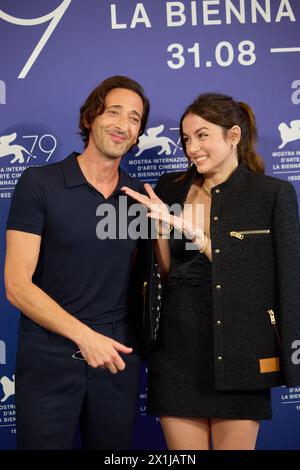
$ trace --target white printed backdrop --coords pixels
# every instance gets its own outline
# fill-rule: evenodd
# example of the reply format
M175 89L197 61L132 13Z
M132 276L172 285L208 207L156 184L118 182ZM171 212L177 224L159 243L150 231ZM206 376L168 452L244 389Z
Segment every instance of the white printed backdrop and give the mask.
M5 225L13 189L23 170L30 165L41 165L58 161L74 150L81 151L82 144L78 134L79 108L91 90L106 77L116 74L128 75L142 83L151 101L151 114L148 128L139 145L123 161L125 169L142 180L154 183L160 174L185 168L186 162L178 138L178 122L182 112L198 93L209 91L221 91L249 103L255 111L259 128L259 149L266 161L267 173L292 182L300 195L300 0L204 0L186 1L146 0L139 2L135 0L0 0L0 217L1 272L4 258ZM18 313L5 299L3 282L0 284L0 448L9 449L15 446L14 368L17 333ZM263 424L258 443L258 449L300 449L299 433L300 417L300 389L282 388L273 390L274 419ZM165 448L158 422L145 414L146 376L142 370L140 411L136 431L135 448L146 449Z

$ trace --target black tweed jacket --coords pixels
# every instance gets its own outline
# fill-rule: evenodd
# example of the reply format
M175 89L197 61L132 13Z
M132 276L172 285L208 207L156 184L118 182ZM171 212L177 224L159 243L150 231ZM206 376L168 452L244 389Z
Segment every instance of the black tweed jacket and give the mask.
M212 278L213 302L215 387L220 390L243 390L268 388L280 385L293 386L300 385L300 243L299 220L296 194L292 185L285 181L250 171L241 163L227 181L213 188L210 223L212 246ZM182 204L193 181L197 174L196 168L192 166L183 182L176 181L183 173L164 174L157 183L156 192L161 199L170 205L178 202Z

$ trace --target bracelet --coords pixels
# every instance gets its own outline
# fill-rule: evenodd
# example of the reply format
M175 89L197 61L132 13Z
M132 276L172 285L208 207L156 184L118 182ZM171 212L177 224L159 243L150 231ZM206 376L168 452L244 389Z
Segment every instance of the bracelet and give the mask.
M163 225L166 222L162 222L161 220L158 221L158 223L155 228L156 228L156 234L160 237L164 236L169 235L169 234L172 230L173 226L169 224L167 230L161 230Z
M208 246L209 242L209 236L208 238L206 234L204 234L204 241L203 245L201 249L199 249L199 251L201 254L205 253L206 250Z
M172 231L173 227L172 225L169 225L168 229L166 231L162 231L158 229L156 229L156 232L158 236L165 236L167 235Z

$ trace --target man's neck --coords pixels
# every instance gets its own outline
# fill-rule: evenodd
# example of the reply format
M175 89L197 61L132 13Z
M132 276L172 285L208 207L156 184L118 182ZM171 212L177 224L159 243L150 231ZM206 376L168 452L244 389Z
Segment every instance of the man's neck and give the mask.
M113 191L117 185L119 178L119 173L118 171L121 159L109 159L102 155L86 150L81 154L77 158L80 168L87 181L107 198Z

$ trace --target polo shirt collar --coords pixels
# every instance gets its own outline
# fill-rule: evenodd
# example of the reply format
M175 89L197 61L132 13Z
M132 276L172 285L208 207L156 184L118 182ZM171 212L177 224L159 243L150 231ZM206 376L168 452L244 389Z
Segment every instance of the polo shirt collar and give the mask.
M132 182L130 178L126 172L125 172L120 166L118 170L119 172L119 179L116 187L112 194L113 195L120 194L124 195L125 193L120 189L124 186L132 187Z
M66 187L69 188L87 184L87 182L80 168L77 158L80 154L76 152L73 152L66 158L62 162L62 166Z
M62 166L66 187L70 188L82 185L89 185L80 168L77 158L81 153L73 152L66 158L62 162ZM122 187L131 185L130 180L127 174L119 167L119 178L118 183L115 189L112 194L113 195L124 193L121 190Z

